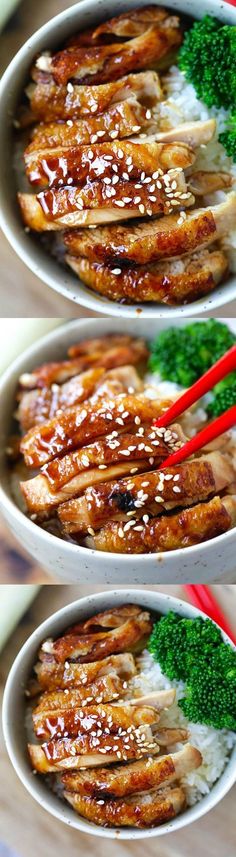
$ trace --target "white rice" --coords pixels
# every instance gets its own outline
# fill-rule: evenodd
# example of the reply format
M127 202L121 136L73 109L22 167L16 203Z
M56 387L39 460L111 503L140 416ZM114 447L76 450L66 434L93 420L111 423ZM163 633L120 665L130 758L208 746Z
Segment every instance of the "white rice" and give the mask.
M199 170L221 171L230 172L236 183L236 164L227 154L224 148L218 141L218 136L225 128L230 111L225 109L209 108L197 97L194 87L186 79L184 75L176 66L172 66L169 72L163 80L167 99L158 106L158 115L160 119L168 119L172 128L184 122L212 119L216 119L216 133L213 140L207 144L199 147L194 169ZM236 272L236 228L230 231L222 242L224 249L228 256L231 270ZM214 205L223 201L226 197L227 191L218 191L210 195L204 197L205 205Z
M236 741L236 734L225 729L220 730L201 724L189 722L178 705L178 700L184 696L185 685L183 682L171 681L163 674L159 665L148 651L144 650L137 661L139 672L132 680L132 687L139 690L144 694L157 690L169 689L174 687L176 691L176 702L162 714L160 722L162 726L187 728L189 733L189 742L202 753L203 763L197 770L187 775L182 780L186 790L187 802L189 806L193 805L205 795L209 793L214 783L219 779L225 768L232 750ZM173 752L180 749L185 745L178 743L172 748Z

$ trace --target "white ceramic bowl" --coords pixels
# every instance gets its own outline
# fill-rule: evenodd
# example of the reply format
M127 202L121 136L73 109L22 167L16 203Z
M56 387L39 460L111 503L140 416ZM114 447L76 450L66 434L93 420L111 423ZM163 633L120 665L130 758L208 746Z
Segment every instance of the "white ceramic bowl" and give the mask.
M123 829L119 830L100 828L76 815L74 811L52 794L42 778L33 776L27 756L25 725L25 704L24 691L33 666L37 658L37 652L40 645L47 636L58 636L68 626L100 611L125 602L138 604L149 610L165 615L170 609L191 619L204 614L185 602L168 595L152 591L123 589L103 592L83 598L61 609L38 627L22 647L11 669L6 685L3 702L3 729L7 750L16 772L27 789L40 805L58 819L79 830L98 836L109 838L129 839L133 840L163 835L177 830L197 820L217 804L234 784L236 777L236 746L222 775L210 792L198 803L188 809L174 820L158 827L145 830ZM223 635L225 642L230 642L229 638Z
M48 22L29 39L16 55L3 76L0 88L1 111L0 134L0 186L1 190L0 207L2 211L1 222L3 231L17 253L34 274L60 294L80 305L85 306L104 315L128 317L135 317L141 308L143 317L150 318L156 317L172 319L181 314L188 316L198 315L208 312L233 300L236 295L236 276L231 276L225 284L217 288L210 295L179 308L170 307L158 304L124 305L107 300L86 287L73 273L62 266L46 252L37 236L25 233L16 199L16 177L12 169L13 159L12 122L25 85L28 79L30 66L37 53L50 48L58 48L71 33L117 14L131 7L140 5L140 0L135 3L131 0L124 2L117 0L83 0L63 12ZM231 24L236 24L236 9L223 0L175 0L170 0L170 8L200 19L206 13L217 16L221 21ZM152 0L160 5L168 6L167 0Z
M88 337L98 336L111 332L126 332L152 340L160 329L168 328L168 321L90 319L70 322L50 333L30 348L11 365L0 381L1 420L0 437L0 508L7 522L23 547L43 566L60 581L69 583L83 581L98 583L126 584L127 580L132 584L155 583L165 583L225 581L232 582L234 572L236 581L235 542L235 529L199 545L166 553L128 556L95 551L64 541L46 532L24 515L17 506L11 496L8 471L4 452L12 426L12 414L14 410L14 397L17 379L22 372L29 371L44 361L62 359L70 344ZM176 320L175 325L182 326L187 322ZM236 322L229 322L236 331Z

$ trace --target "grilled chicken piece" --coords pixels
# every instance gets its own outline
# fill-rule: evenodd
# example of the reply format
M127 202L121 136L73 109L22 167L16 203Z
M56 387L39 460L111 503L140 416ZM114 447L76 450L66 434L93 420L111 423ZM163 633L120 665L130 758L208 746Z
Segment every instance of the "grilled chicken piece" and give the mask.
M103 676L119 677L126 681L134 675L136 671L134 659L131 653L110 656L100 661L87 664L70 663L66 662L65 665L59 665L52 660L39 661L34 668L37 678L38 685L42 689L52 691L59 689L72 689L81 686L90 685L99 678Z
M170 56L180 45L182 39L178 17L166 18L164 23L147 25L146 30L129 41L105 45L69 47L51 56L42 54L36 61L36 68L53 76L54 81L59 85L66 85L71 78L81 84L100 84L119 79L122 75L126 75L134 71L138 72L148 68L154 69L163 67L163 58L169 62Z
M159 728L154 725L153 728L155 731L155 737L161 747L168 747L176 744L180 742L184 742L188 740L189 734L187 730L182 728L183 729L177 728L164 728L166 727Z
M154 181L149 185L139 181L139 189L133 181L119 180L118 176L114 176L111 186L101 181L89 182L81 188L73 185L42 191L36 196L25 193L18 193L18 198L24 223L35 231L59 230L68 227L86 226L139 217L146 214L151 215L171 212L174 206L188 206L194 204L194 198L188 189L183 171L179 168L169 170L167 174ZM114 178L118 178L118 183L114 186ZM166 175L169 180L169 185L166 184ZM170 184L174 186L171 193Z
M154 708L141 706L134 709L130 704L120 704L118 705L90 705L81 709L76 708L68 709L63 712L59 710L51 713L33 713L34 730L37 737L44 740L68 736L72 737L76 737L79 732L90 732L98 729L109 733L116 734L119 729L119 734L124 730L138 727L144 725L151 725L158 722L159 716L157 712Z
M141 357L146 358L148 357L148 351L143 339L139 338L134 339L132 336L125 334L108 334L98 338L83 339L81 342L76 343L69 347L68 351L68 355L71 359L85 354L87 355L102 351L109 351L116 348L130 346L134 346L140 349Z
M97 86L81 86L75 85L68 91L67 87L58 87L52 82L45 83L41 81L36 84L29 84L26 93L30 101L31 118L42 119L46 122L71 119L76 121L81 118L93 117L97 114L104 114L111 106L128 100L134 97L144 106L149 109L156 106L162 96L162 91L158 74L153 71L145 71L138 74L131 74L114 81ZM19 120L24 123L24 113Z
M136 618L142 611L138 605L132 604L122 604L121 606L115 607L96 614L82 622L74 624L65 632L64 637L67 633L84 634L93 633L100 628L111 629L120 627L127 619Z
M85 256L92 260L104 262L116 266L124 262L133 262L140 265L156 260L168 257L180 257L212 242L226 234L236 222L236 192L231 192L223 203L213 206L187 213L184 219L174 214L147 223L143 222L136 226L122 225L85 230L68 231L64 237L65 244L73 256Z
M36 184L54 186L58 185L83 184L87 181L93 181L110 179L106 186L109 190L109 199L116 195L116 185L118 177L127 181L139 181L144 169L151 182L153 172L160 170L164 171L174 168L186 169L194 164L195 156L192 149L184 143L157 143L148 138L143 143L137 137L137 142L127 140L115 142L107 142L99 141L87 146L82 145L71 147L49 149L27 148L24 155L26 175L32 184ZM129 196L129 186L126 185L127 196ZM156 187L154 182L154 192Z
M92 368L103 367L106 371L126 365L126 373L128 364L135 365L147 359L148 353L146 345L143 339L131 339L129 336L129 341L124 341L128 338L120 336L118 341L111 341L119 338L112 337L99 340L91 340L91 348L88 347L87 352L79 351L80 346L72 346L69 355L71 359L64 361L47 363L35 368L32 373L25 373L21 375L19 380L20 386L26 389L33 389L36 387L48 387L55 383L62 384L74 376L88 368L92 365ZM131 377L131 385L134 380L134 376ZM124 376L119 374L119 379Z
M233 178L231 174L224 172L197 171L197 172L191 174L189 181L189 188L193 194L197 196L202 195L213 193L215 191L228 188L233 184Z
M129 827L146 828L160 824L170 820L184 810L186 801L184 789L177 787L173 789L169 788L159 791L154 791L150 794L143 794L131 796L125 800L121 799L107 801L102 803L94 798L80 795L65 791L64 796L74 810L91 822L108 827Z
M68 45L81 45L102 44L105 36L105 43L108 43L108 39L113 40L114 34L116 37L129 38L141 34L147 29L147 25L162 23L169 18L169 11L154 5L150 5L140 9L131 10L102 23L98 27L83 31L69 38Z
M175 700L176 696L176 692L173 688L168 690L160 691L156 691L149 693L145 695L139 695L129 698L129 704L135 706L141 705L155 707L159 711L168 708L172 705ZM138 688L134 688L134 694L138 693Z
M115 395L127 392L132 387L134 391L140 392L143 386L140 378L133 366L126 366L106 372L104 368L94 368L74 377L61 386L54 383L49 387L31 390L25 393L20 392L20 402L15 416L19 421L23 434L32 427L56 416L57 412L92 398L94 402L98 398L109 394L113 391Z
M47 463L61 453L72 450L104 435L110 434L115 430L118 434L139 426L152 423L163 411L161 400L149 400L141 395L135 395L119 396L115 399L106 400L102 403L99 401L93 405L74 407L41 426L34 427L26 434L21 443L21 451L24 456L26 465L30 467L39 467Z
M122 139L130 136L136 133L144 132L153 127L153 119L147 118L147 108L139 103L135 98L131 98L110 106L107 111L97 116L93 115L82 119L74 119L68 126L67 122L59 124L55 122L48 124L35 126L32 136L32 141L28 147L27 151L32 153L36 150L53 149L59 147L74 147L82 144L86 144L90 145L99 141L108 141L117 138Z
M81 685L66 691L64 690L50 691L44 691L40 697L37 706L33 711L36 725L44 718L54 715L58 710L63 713L70 709L77 709L80 705L83 709L96 701L97 704L103 703L112 703L116 701L125 694L124 683L126 688L127 683L116 675L111 675L107 674L98 678L90 684L85 686ZM152 708L156 707L159 712L162 701L158 704L153 699L147 706ZM130 705L137 704L138 706L139 699L130 701ZM30 687L27 691L27 696L31 696ZM140 697L140 703L142 706L142 700ZM145 708L147 703L144 703Z
M179 125L164 132L156 133L156 140L162 142L172 142L181 141L186 143L194 149L200 145L206 145L213 137L216 127L216 119L209 119L207 120L184 123Z
M121 434L118 438L116 433L99 440L94 443L61 458L57 458L52 462L45 466L44 471L32 479L20 483L22 491L29 513L44 513L70 498L80 494L89 486L102 482L107 482L114 472L130 474L131 469L142 471L160 463L166 458L169 453L179 447L180 442L176 431L169 433L166 443L163 436L158 436L155 428L146 428L140 433Z
M66 773L62 775L62 783L66 791L86 796L109 798L121 798L133 793L149 791L154 788L160 788L167 780L168 784L183 777L200 766L202 762L201 752L187 743L183 749L173 754L159 757L151 757L123 766L118 765L113 768L103 768L92 770Z
M66 737L55 740L51 740L41 746L33 744L28 744L28 748L32 765L39 773L49 773L58 771L83 767L91 767L104 764L104 756L106 760L106 764L110 764L119 760L124 761L141 758L149 753L158 754L159 747L152 733L150 725L143 725L137 728L133 727L130 731L122 730L122 734L107 733L94 730L95 736L90 732L85 733L78 731L77 737L73 739Z
M163 473L159 470L122 480L116 483L105 483L87 488L83 497L66 502L57 510L65 533L71 533L76 532L87 533L91 528L95 530L99 529L111 520L128 522L124 532L128 532L142 515L155 516L161 513L165 510L169 511L177 506L188 506L197 502L205 500L212 495L221 491L233 481L232 468L220 453L215 452L203 458L185 462L179 465L166 468ZM133 512L133 519L129 518L127 512Z
M228 271L228 258L220 249L210 252L206 249L202 249L196 254L184 257L178 261L174 260L168 260L157 262L145 267L112 269L98 262L92 262L85 258L66 255L67 263L81 280L89 287L111 300L138 302L159 302L173 306L195 300L212 291L224 278Z
M57 384L53 383L51 387L47 387L31 390L21 395L18 409L16 415L21 427L23 433L35 425L38 425L55 416L59 410L64 410L87 399L91 396L99 382L105 373L104 368L100 368L93 368L72 378L61 386Z
M125 531L121 524L114 522L109 523L92 537L90 535L86 540L87 546L99 550L129 554L156 553L170 551L195 545L216 537L230 529L233 525L232 509L229 503L223 502L219 497L215 497L208 502L199 504L191 508L183 510L174 515L151 519L148 523L142 523Z
M41 647L41 652L48 654L54 657L57 663L63 664L69 659L81 663L85 663L97 661L105 658L113 654L130 651L137 651L151 633L152 625L149 613L140 611L139 615L133 618L128 619L121 625L116 628L109 631L105 630L97 633L91 633L79 635L74 633L68 634L54 641L46 640Z

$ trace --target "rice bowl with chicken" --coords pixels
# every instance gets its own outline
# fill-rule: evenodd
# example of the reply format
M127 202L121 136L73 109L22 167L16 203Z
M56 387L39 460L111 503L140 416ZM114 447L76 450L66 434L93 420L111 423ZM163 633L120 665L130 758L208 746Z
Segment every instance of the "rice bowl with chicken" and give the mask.
M195 311L194 305L212 292L213 302L221 282L226 293L229 273L235 271L235 166L217 136L225 134L230 114L224 107L209 107L199 99L180 68L167 61L167 68L153 70L151 55L149 69L139 63L127 76L142 80L145 91L151 92L156 80L155 105L147 106L142 125L142 96L137 109L140 93L134 93L134 99L114 103L111 116L103 99L96 114L90 112L90 127L86 118L78 115L79 106L73 108L73 100L86 89L94 99L94 89L104 90L109 85L117 88L119 83L111 70L111 57L114 47L111 42L112 27L123 38L121 56L127 60L130 42L127 36L141 41L150 29L150 10L147 6L142 12L136 11L104 23L92 37L106 58L111 76L107 82L103 72L85 75L72 69L62 70L63 50L51 57L46 53L37 58L28 94L29 104L35 108L37 125L25 154L26 173L32 184L40 184L45 187L36 194L26 192L26 185L20 187L19 200L27 230L45 232L42 246L60 260L66 278L69 266L85 285L85 294L96 292L109 314L117 314L112 302L121 303L121 313L137 303L145 312L150 301L154 311L166 315L165 307L181 307L186 314ZM152 12L157 21L152 24L179 42L179 25L167 8L154 6ZM63 49L75 63L78 52L86 54L86 31ZM66 115L54 89L68 86L66 101L72 111ZM62 112L53 117L46 112L44 96L56 104ZM136 266L129 251L130 239L137 233ZM118 120L116 103L123 105ZM143 163L143 169L138 164L138 149ZM150 243L154 249L151 254L146 250ZM47 231L53 231L47 245Z

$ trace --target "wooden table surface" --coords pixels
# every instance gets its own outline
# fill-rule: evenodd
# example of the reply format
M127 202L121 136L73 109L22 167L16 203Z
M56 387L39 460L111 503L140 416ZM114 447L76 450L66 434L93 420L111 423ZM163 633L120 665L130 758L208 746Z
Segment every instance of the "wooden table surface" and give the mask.
M17 256L1 232L0 240L1 275L0 288L0 299L1 313L3 317L44 317L59 316L70 317L72 312L74 317L99 316L90 310L84 309L55 293L34 275L30 271ZM74 5L73 0L67 3L63 0L41 0L37 3L33 0L22 0L16 12L0 38L0 73L2 73L16 52L32 33L53 16L64 9L66 5ZM236 317L236 300L226 305L224 309L228 317ZM210 312L212 317L220 317L223 313L223 307Z
M0 782L0 839L16 852L17 857L62 857L66 854L70 857L82 857L89 852L89 857L142 857L144 846L146 857L199 857L200 852L206 857L235 857L236 849L235 808L236 788L232 789L222 802L210 813L198 822L183 830L159 839L153 838L145 842L130 843L99 839L73 830L58 822L34 802L18 779L8 758L1 735L0 754L1 775ZM78 597L99 591L99 587L71 586L43 587L28 612L11 637L2 654L1 661L1 691L10 667L20 647L37 625L55 610ZM218 596L232 623L235 616L235 607L229 587L217 587ZM149 587L155 590L162 590L178 596L183 595L181 587Z

